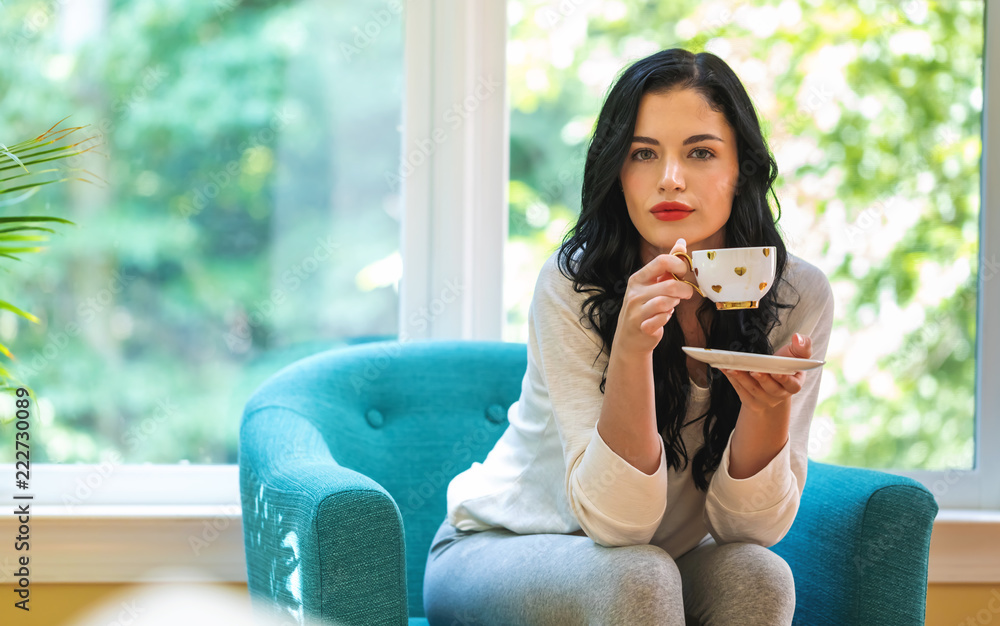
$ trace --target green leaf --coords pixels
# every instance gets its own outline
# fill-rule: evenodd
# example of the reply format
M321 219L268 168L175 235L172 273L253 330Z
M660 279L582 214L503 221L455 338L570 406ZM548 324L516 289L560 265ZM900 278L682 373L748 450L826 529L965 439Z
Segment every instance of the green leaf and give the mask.
M0 309L4 309L10 311L35 323L39 322L38 318L31 314L26 312L19 308L5 301L0 300Z
M13 227L0 229L0 233L27 231L29 230L46 232L54 234L57 232L55 230L43 227L37 226L17 226Z
M4 154L16 163L21 167L27 172L28 170L19 158L7 148L4 144L0 143L0 154Z
M57 222L72 225L76 225L75 223L69 220L62 218L50 216L12 216L10 217L0 217L0 223L33 222Z

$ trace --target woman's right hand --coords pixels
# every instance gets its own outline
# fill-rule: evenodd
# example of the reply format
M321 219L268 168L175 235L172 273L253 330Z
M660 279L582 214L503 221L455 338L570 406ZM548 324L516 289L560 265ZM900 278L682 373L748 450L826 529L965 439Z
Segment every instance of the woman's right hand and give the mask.
M678 251L686 251L686 241L679 237L670 253L658 255L629 278L617 324L613 347L631 354L651 354L663 336L663 328L669 320L681 299L690 299L694 293L693 287L687 283L674 279L671 273L682 277L690 270L684 259L673 254Z

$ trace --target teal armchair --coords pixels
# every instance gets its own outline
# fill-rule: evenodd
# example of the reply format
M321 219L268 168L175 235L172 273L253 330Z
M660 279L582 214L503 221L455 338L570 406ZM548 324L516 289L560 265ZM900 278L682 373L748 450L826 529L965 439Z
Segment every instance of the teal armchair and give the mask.
M446 488L451 478L475 461L482 461L506 427L506 409L518 398L526 364L526 345L492 342L377 342L333 350L303 359L275 374L257 390L245 407L240 429L239 470L249 591L255 607L288 618L306 617L341 625L426 624L422 603L422 581L429 544L446 513ZM795 623L809 625L923 624L930 534L937 506L930 492L914 480L875 471L812 462L797 518L786 537L772 549L789 563L795 577L797 600Z

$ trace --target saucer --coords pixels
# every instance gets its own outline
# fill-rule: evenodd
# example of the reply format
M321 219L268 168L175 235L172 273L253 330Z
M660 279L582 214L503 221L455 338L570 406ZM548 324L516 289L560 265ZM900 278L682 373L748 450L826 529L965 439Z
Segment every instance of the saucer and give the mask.
M799 371L812 369L824 365L825 361L788 357L767 355L712 349L705 349L690 347L681 347L687 354L695 359L718 369L729 369L776 374L793 374Z

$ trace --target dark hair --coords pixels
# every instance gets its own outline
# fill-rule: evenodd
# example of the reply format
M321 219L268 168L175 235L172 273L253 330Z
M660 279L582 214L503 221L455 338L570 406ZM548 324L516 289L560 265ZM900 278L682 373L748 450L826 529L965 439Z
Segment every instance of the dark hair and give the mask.
M682 49L668 49L644 58L625 69L610 90L600 112L585 163L580 217L559 248L559 270L572 280L576 293L589 293L581 312L603 339L604 351L610 353L628 278L642 267L638 232L630 219L618 176L631 144L641 98L646 92L661 93L677 88L693 89L703 96L713 110L723 113L737 139L739 171L731 214L725 227L725 247L775 246L777 254L774 287L762 298L757 309L720 312L707 297L696 313L710 348L769 354L774 352L767 335L778 323L778 309L792 306L776 301L776 290L782 282L788 255L767 199L769 193L780 217L780 205L772 187L777 175L777 165L763 137L754 107L741 82L725 62L709 52L694 54ZM676 315L671 317L652 356L657 430L663 434L668 468L685 469L690 457L681 437L690 386L685 353L680 349L685 340ZM692 473L698 489L707 490L709 473L717 469L741 407L741 401L726 377L709 367L710 407L698 420L703 420L704 445L693 457ZM607 376L606 367L600 388L603 394Z

